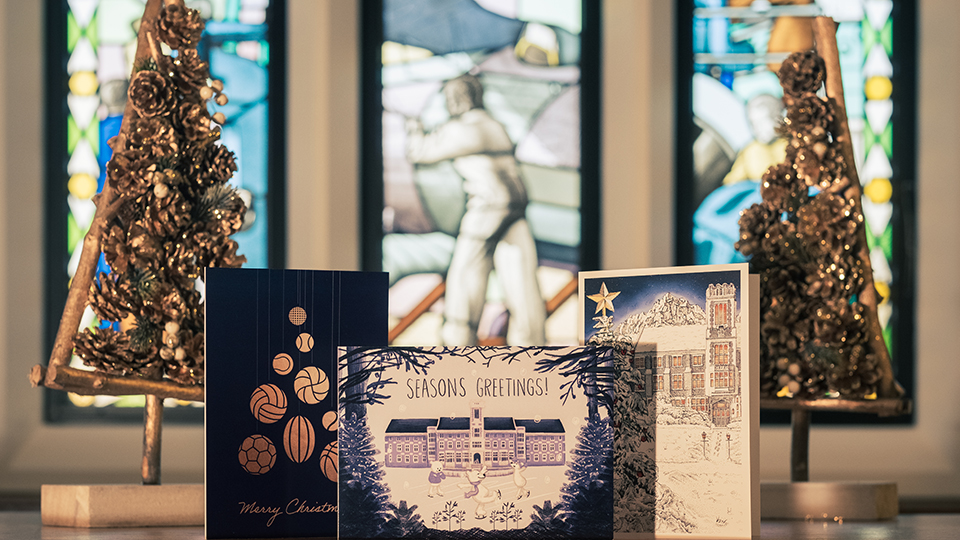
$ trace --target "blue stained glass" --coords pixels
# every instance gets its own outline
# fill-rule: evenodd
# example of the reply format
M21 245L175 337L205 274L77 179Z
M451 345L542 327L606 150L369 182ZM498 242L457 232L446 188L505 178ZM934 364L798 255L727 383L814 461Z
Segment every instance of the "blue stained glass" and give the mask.
M238 170L231 182L236 187L249 191L251 199L246 228L232 237L239 243L238 252L246 256L248 267L268 267L267 232L268 169L267 142L268 114L268 69L259 63L228 52L221 46L229 43L255 41L265 36L265 25L254 25L231 22L208 23L204 44L209 56L211 76L222 81L229 101L226 105L212 107L218 111L223 112L227 119L223 127L223 142L236 154Z
M224 136L239 134L240 144L231 146L237 148L238 170L243 173L232 181L233 185L251 191L253 201L249 208L256 214L251 228L234 235L234 239L242 246L242 252L247 258L246 266L259 267L267 267L267 157L263 150L266 146L267 106L265 102L260 102L253 105L224 127Z
M119 134L122 121L122 115L114 115L101 120L99 127L99 143L100 152L98 158L98 162L100 165L100 174L98 180L98 194L102 191L106 178L106 163L112 158L112 149L108 143L111 138Z
M238 22L242 6L246 3L244 20L266 21L267 0L254 5L238 0L213 0L186 7L198 7L209 20L197 50L210 65L212 77L224 81L226 94L230 100L226 106L211 105L211 110L224 112L228 119L224 126L222 142L236 154L239 171L230 183L250 194L252 212L247 215L244 230L233 237L239 244L238 253L248 256L247 266L268 266L267 202L269 197L267 142L268 127L269 45L267 38L267 24L246 24ZM134 51L136 36L135 29L144 7L143 0L84 0L83 5L87 16L79 18L92 21L82 28L78 26L73 2L58 4L53 9L64 9L68 50L52 52L51 62L65 65L70 58L72 68L82 64L95 71L89 79L77 80L73 88L96 100L100 110L83 134L74 125L74 145L88 154L66 157L75 170L83 162L86 170L98 166L97 193L102 192L106 179L106 165L113 155L107 141L119 133L130 71L129 56ZM109 269L101 253L94 278ZM117 399L98 400L96 407L117 404ZM71 226L76 230L70 215L63 234L67 235ZM72 270L76 265L79 252L73 254L69 264ZM84 182L76 181L73 189L80 189ZM73 70L62 73L65 81ZM62 176L50 181L66 181ZM103 327L118 323L104 322Z
M483 9L474 0L431 0L415 2L407 0L385 0L383 6L384 40L425 48L438 55L461 51L486 50L498 49L516 42L524 23L516 19L510 19Z

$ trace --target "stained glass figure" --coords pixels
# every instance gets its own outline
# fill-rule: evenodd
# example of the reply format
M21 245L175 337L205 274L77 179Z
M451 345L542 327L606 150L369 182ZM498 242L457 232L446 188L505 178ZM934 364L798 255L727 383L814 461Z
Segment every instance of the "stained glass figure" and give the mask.
M383 1L382 83L383 207L382 265L391 279L391 337L394 343L439 344L504 344L575 343L575 287L581 247L581 7L579 1L490 0L412 1Z

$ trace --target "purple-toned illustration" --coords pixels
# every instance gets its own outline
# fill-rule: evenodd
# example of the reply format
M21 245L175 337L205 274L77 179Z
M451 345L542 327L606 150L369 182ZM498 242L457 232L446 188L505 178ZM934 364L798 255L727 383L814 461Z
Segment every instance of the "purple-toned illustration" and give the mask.
M516 459L529 459L532 465L563 465L565 460L565 432L561 419L515 419L511 417L484 416L482 403L476 402L471 404L469 417L446 417L431 419L392 419L384 434L386 467L427 468L434 462L442 462L446 469L467 469L482 466L498 469L506 468Z
M613 537L613 429L609 420L613 399L613 358L609 347L449 347L441 348L344 349L340 361L340 538L406 537L429 538L609 538Z

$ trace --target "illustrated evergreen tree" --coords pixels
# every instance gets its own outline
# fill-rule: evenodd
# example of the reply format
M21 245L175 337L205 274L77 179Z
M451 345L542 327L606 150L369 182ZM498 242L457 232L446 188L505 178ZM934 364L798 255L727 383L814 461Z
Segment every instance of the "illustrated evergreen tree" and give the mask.
M596 309L600 316L594 317L596 332L588 341L589 346L610 346L613 350L615 380L612 412L613 430L614 509L612 518L617 531L634 532L653 532L656 468L654 458L642 447L654 444L654 418L646 397L643 376L633 365L633 360L635 348L630 340L613 332L613 315L607 315L607 310L614 311L613 301L620 292L610 292L602 282L599 294L587 296L597 304Z
M407 501L400 501L399 505L389 504L389 516L384 525L383 531L385 536L391 538L401 538L418 536L424 531L425 527L422 519L420 515L415 513L418 505L407 506Z
M566 536L566 526L563 518L564 504L560 503L553 505L551 500L546 500L542 507L535 504L532 506L536 513L531 513L531 522L526 529L532 533L539 534L546 538L554 538Z
M240 229L246 207L234 189L226 183L237 169L232 152L218 142L222 131L215 124L225 122L222 113L210 114L207 103L212 99L222 106L228 101L219 80L209 84L209 68L196 49L204 27L199 12L172 1L160 10L153 34L149 32L150 56L138 59L128 90L128 106L122 131L110 144L114 155L107 165L107 183L113 202L99 244L109 271L100 273L89 291L87 303L104 325L96 329L83 329L75 338L76 353L85 364L109 375L149 379L169 379L184 385L204 384L203 313L196 285L206 267L239 267L246 258L237 254L237 243L228 237ZM161 42L177 52L174 57L161 53ZM105 322L119 322L118 327Z
M632 364L633 352L631 348L616 347L614 359L616 372L614 405L613 410L614 434L614 527L616 531L635 532L652 532L654 528L654 503L656 499L656 463L650 449L655 442L655 420L650 401L646 396L643 375Z
M339 483L340 487L339 512L340 536L346 538L368 538L380 535L390 516L389 490L382 485L384 471L374 457L378 451L373 445L371 433L367 425L365 416L352 415L340 423L338 436L340 443L340 466ZM401 525L411 528L410 519L404 518ZM416 519L422 525L419 515L415 515ZM401 507L406 508L406 502L401 502ZM406 510L412 513L412 509Z
M827 77L824 61L814 50L791 55L783 64L779 73L787 111L783 126L788 142L785 161L768 169L761 180L762 202L745 210L740 220L741 236L736 248L749 258L752 270L761 274L761 391L768 396L812 398L831 397L857 398L872 397L895 397L901 393L893 379L888 352L882 338L877 315L877 294L874 288L857 177L843 110L839 68L827 83L827 98L817 95Z
M612 534L613 512L612 506L598 505L598 501L611 501L613 497L613 430L608 417L604 418L595 415L587 421L578 434L576 447L571 451L574 457L566 472L568 481L561 490L561 498L564 508L564 519L567 531L574 538L608 537Z

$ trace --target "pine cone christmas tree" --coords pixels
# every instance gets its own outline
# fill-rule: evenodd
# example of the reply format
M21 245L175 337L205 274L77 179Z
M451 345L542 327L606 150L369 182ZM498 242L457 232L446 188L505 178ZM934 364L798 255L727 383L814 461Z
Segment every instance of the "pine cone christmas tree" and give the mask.
M101 320L121 323L119 331L112 326L80 332L74 340L77 354L85 364L107 374L155 379L166 378L187 385L203 384L203 315L195 285L204 267L239 267L246 259L236 254L237 243L228 237L239 230L246 207L234 189L225 184L237 169L233 154L218 142L220 133L207 109L207 101L214 97L220 105L227 101L219 81L208 87L209 70L195 50L204 26L198 12L172 2L161 9L154 36L177 52L176 59L161 54L151 35L152 60L139 62L127 93L134 116L127 119L125 130L111 143L115 154L107 166L108 181L118 193L117 212L99 243L111 271L99 274L88 295L88 303Z
M849 170L855 165L847 162L838 146L839 122L835 100L816 95L825 79L824 61L813 51L793 54L783 63L779 74L787 110L784 126L789 142L785 162L770 168L761 179L762 202L745 210L740 221L741 233L736 248L750 259L751 267L761 275L761 392L767 396L791 396L809 399L825 397L861 398L878 395L882 361L870 344L874 337L868 327L863 298L866 288L874 286L867 279L869 271L860 257L865 248L864 221Z

